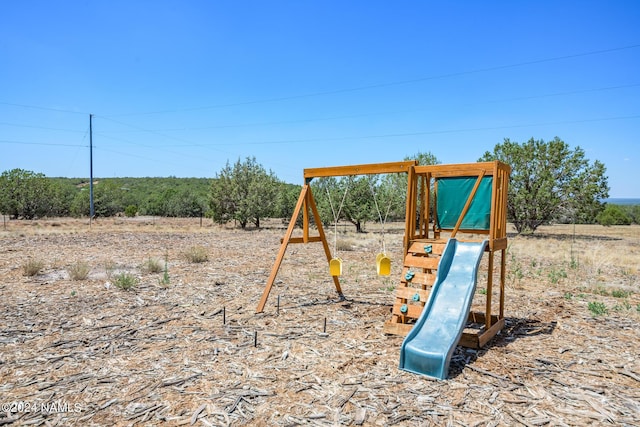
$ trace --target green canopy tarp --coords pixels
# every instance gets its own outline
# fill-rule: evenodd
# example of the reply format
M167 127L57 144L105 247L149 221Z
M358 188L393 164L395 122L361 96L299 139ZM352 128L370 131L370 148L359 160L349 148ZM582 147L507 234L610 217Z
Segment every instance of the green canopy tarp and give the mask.
M477 177L456 177L452 178L437 178L437 216L436 220L440 229L452 229L454 228L470 194L477 180ZM492 181L492 176L483 177L483 178L467 213L460 227L461 229L480 230L488 230L490 225Z

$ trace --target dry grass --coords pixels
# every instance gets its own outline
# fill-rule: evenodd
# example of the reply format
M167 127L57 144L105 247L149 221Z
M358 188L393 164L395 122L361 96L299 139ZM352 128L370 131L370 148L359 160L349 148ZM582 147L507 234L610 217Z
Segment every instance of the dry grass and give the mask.
M340 253L345 267L340 279L347 301L338 301L320 244L290 245L263 315L254 313L285 231L281 221L266 221L263 230L241 231L185 219L119 218L89 222L65 219L37 222L10 221L0 236L0 394L3 403L28 399L40 403L58 400L79 405L80 413L10 413L11 420L0 412L0 424L17 425L295 425L355 425L363 418L363 425L635 425L640 408L640 363L638 356L640 309L640 227L556 226L544 227L532 237L512 236L507 257L508 278L506 294L507 328L482 350L455 349L448 381L433 381L397 369L401 338L382 334L401 269L402 224L387 225L386 247L393 262L390 278L375 275L375 256L380 250L380 235L375 225L367 225L367 233L357 235L347 227L341 235L351 249ZM140 260L165 252L171 261L171 286L162 286L155 275L141 275ZM75 289L61 261L81 258L98 268ZM21 266L32 253L38 253L47 270L35 276L23 276ZM123 273L139 279L134 292L122 292L112 284ZM206 248L210 262L194 264L180 255L196 247ZM474 307L484 307L484 273L480 278Z
M203 263L209 260L209 256L207 248L198 244L197 246L191 246L186 250L182 252L182 257L189 262L197 264L199 263Z
M88 278L91 268L87 262L83 261L78 261L68 267L67 268L67 272L71 280L76 281L84 280Z
M41 273L44 268L45 264L41 259L37 259L29 258L22 265L23 275L28 277L35 276Z
M162 272L164 268L163 265L162 261L158 259L149 257L143 264L141 268L142 271L148 273L158 273Z
M512 283L530 290L531 283L557 289L568 294L606 296L616 292L624 292L630 296L637 295L640 290L637 278L640 270L640 226L610 227L576 225L575 230L569 225L541 227L538 233L532 236L518 236L512 239L509 251L509 266ZM625 228L629 237L623 237L622 232ZM629 315L635 315L634 310L629 310Z

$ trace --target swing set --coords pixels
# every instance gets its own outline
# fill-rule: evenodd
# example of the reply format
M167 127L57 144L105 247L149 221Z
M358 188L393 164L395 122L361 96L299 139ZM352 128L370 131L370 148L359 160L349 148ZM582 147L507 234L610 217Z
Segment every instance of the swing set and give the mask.
M459 345L479 349L504 327L504 290L505 286L507 237L506 230L506 212L508 183L511 167L498 161L462 164L418 166L417 161L399 162L305 169L303 186L288 227L256 311L262 313L289 244L318 242L322 243L334 284L340 298L344 298L339 279L342 272L342 260L332 255L309 183L315 178L398 173L407 173L406 219L403 246L403 268L400 282L397 288L390 319L385 322L383 331L388 334L407 335L421 315L438 275L439 262L448 241L455 239L461 242L486 242L487 262L484 312L459 313L466 317L467 324L461 335ZM387 256L384 241L384 221L372 187L373 198L383 228L382 251L376 258L377 274L390 275L391 259ZM493 314L493 278L497 273L499 282L497 314ZM334 220L334 254L336 250L337 223L347 191L336 214L331 203ZM293 237L293 231L301 211L303 216L302 237ZM314 217L318 235L311 235L310 214ZM500 254L500 265L495 269L495 254Z
M309 168L304 170L304 184L295 207L288 227L283 238L277 257L256 310L258 313L263 312L270 292L289 244L321 242L329 265L329 270L339 297L344 298L339 278L342 272L342 260L332 255L310 185L312 179L327 177L341 177L363 175L372 175L392 173L407 173L417 165L417 161L410 161L318 168ZM382 248L383 252L376 257L377 271L382 275L390 275L391 261ZM346 197L346 189L338 213L332 208L334 215L334 254L336 249L337 223L342 206ZM302 237L293 237L293 232L301 210L303 215ZM317 229L317 235L310 235L310 215L312 215Z

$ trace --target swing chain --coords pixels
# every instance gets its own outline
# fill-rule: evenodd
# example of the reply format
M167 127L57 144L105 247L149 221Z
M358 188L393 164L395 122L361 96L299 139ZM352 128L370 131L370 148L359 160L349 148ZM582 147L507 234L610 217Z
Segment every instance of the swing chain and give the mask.
M385 232L385 226L393 201L391 197L385 214L384 221L382 217L381 211L378 204L375 190L372 181L369 182L370 187L373 197L375 207L379 217L382 228L381 238L382 244L382 251L386 256Z
M339 217L345 201L349 186L346 184L344 193L340 204L338 210L337 215L333 205L331 196L328 187L325 188L334 219L334 256L337 252L337 228Z

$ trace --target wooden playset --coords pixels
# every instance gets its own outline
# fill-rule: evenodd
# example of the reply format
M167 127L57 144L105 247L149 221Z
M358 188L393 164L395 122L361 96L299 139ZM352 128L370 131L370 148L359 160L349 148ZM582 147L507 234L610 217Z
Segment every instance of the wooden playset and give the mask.
M385 322L384 333L406 335L420 316L436 277L439 260L448 238L455 238L461 241L487 241L486 300L484 312L469 312L467 325L462 334L459 344L474 348L482 347L504 327L504 287L505 283L507 238L506 228L507 196L510 167L498 161L463 164L418 166L416 161L304 169L305 181L257 309L262 313L289 243L322 243L336 291L343 296L339 278L341 271L341 260L332 256L312 192L310 184L312 178L397 173L407 173L406 219L403 246L403 267L400 282L397 288L390 319ZM378 274L390 272L390 259L382 252L376 259ZM493 314L494 277L498 275L498 311ZM302 210L302 237L293 237L294 227ZM317 235L310 235L310 215L314 216ZM495 267L495 253L500 253L499 268Z

